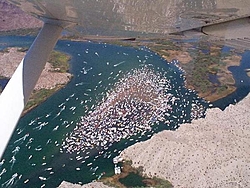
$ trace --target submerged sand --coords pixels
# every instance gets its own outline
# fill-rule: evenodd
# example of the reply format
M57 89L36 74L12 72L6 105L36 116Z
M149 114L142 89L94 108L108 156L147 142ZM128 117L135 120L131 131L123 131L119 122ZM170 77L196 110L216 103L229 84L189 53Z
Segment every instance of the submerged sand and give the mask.
M143 166L145 174L149 176L156 176L170 181L175 187L190 188L200 187L204 188L209 187L223 188L242 187L248 187L250 184L250 152L249 148L250 142L250 94L236 105L231 105L223 111L217 108L209 109L205 119L193 120L191 124L182 124L178 130L174 131L164 131L155 135L149 140L135 144L124 150L120 155L127 160L132 160L134 167Z

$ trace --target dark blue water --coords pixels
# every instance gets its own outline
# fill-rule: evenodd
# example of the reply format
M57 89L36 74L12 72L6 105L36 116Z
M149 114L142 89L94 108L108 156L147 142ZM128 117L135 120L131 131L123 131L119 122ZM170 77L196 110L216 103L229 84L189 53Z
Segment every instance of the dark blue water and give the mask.
M243 99L250 91L250 79L245 70L250 68L250 51L245 51L242 55L242 59L240 65L241 66L232 66L228 68L232 73L235 81L236 91L226 97L216 101L213 103L214 107L218 107L222 109L224 109L230 104L234 104ZM230 48L227 48L227 50L230 50Z
M146 185L143 181L143 178L139 175L133 172L131 173L127 176L124 178L119 179L120 182L124 185L129 188L134 187L146 187Z
M9 80L10 79L0 79L0 88L4 89L7 84Z
M56 44L56 49L69 54L73 57L70 62L70 71L74 76L68 85L56 93L45 102L34 109L20 120L6 150L0 165L0 182L3 187L42 187L56 187L64 180L75 183L87 183L100 177L104 174L109 176L114 174L112 158L118 155L125 148L137 142L149 139L153 134L166 129L175 130L182 122L189 122L192 118L191 112L194 105L201 106L206 109L208 105L205 101L197 97L195 92L185 88L183 73L174 63L168 63L162 58L145 47L138 49L105 44L101 43L60 41ZM169 117L170 125L163 122L154 125L151 130L145 133L139 132L135 135L116 143L112 144L107 150L99 151L94 149L83 153L76 153L70 154L60 151L62 143L70 132L75 128L81 117L87 115L86 107L90 108L93 105L97 105L105 95L105 93L113 88L115 83L127 73L146 65L156 72L160 72L163 77L168 79L171 88L168 92L178 99L172 106L172 110ZM2 49L8 46L20 46L25 47L30 45L34 38L30 37L13 37L1 37L0 49ZM82 160L78 160L80 156Z
M207 75L209 76L209 81L214 84L220 84L220 83L217 76L218 75L212 74Z

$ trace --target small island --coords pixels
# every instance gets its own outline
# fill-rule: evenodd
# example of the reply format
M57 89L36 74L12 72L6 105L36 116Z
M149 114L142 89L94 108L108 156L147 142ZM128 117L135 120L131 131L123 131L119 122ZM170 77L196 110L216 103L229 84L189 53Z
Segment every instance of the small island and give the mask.
M24 110L23 115L46 100L53 94L57 91L62 88L71 80L72 76L69 72L69 63L68 63L71 58L68 54L66 54L57 51L53 51L50 56L48 62L47 62L43 71L36 85ZM7 82L11 77L17 67L26 53L27 48L12 47L5 49L0 52L0 59L1 57L0 67L4 67L0 71L0 80L4 80Z

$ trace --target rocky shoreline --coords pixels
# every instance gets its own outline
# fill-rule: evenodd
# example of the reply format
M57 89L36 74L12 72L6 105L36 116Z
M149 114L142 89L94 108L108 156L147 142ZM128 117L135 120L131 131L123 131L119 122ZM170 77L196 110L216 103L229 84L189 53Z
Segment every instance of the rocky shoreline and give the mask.
M121 153L121 157L127 160L132 160L132 166L137 167L141 166L145 169L144 173L149 177L154 176L164 179L169 180L175 188L182 187L219 187L223 188L228 187L247 187L250 183L250 161L249 159L250 153L248 149L250 141L250 122L248 117L250 112L250 94L236 105L231 105L223 111L217 108L209 109L205 118L191 121L193 122L189 124L183 124L175 131L164 131L154 135L151 139L144 142L138 143L126 149Z
M56 87L56 85L60 84L66 84L70 80L71 74L69 73L65 73L55 72L54 69L51 64L47 62L43 71L35 87L35 91L43 88L46 89L51 89ZM26 53L20 51L19 52L20 48L11 47L13 48L9 48L4 52L0 52L0 56L1 60L0 63L0 67L5 67L0 70L0 75L7 78L11 78L15 70L21 61L24 57Z
M206 118L195 120L190 124L182 124L178 130L174 131L164 131L154 135L151 139L144 142L138 143L124 150L121 155L123 158L132 160L134 167L144 166L145 171L143 172L149 176L156 176L165 179L170 180L174 187L221 187L225 188L238 187L247 187L250 183L250 161L249 159L250 153L248 149L250 141L250 121L248 117L250 104L250 94L247 97L237 104L235 106L231 105L223 111L216 108L208 110ZM4 31L27 28L38 28L42 26L42 22L32 17L27 15L13 6L8 4L5 0L1 0L0 5L4 11L1 12L0 30ZM58 84L66 84L70 79L71 75L68 73L56 73L52 71L51 65L47 63L46 67L39 80L36 89L52 89ZM0 53L1 57L0 66L5 68L0 70L0 75L9 78L26 53L19 52L15 49L10 49L9 57L5 54ZM60 188L77 187L88 188L92 187L99 188L109 188L101 182L94 182L82 186L65 182L61 182ZM184 64L191 60L191 58L188 53L179 54L172 51L173 55L183 59ZM13 59L10 58L15 58L15 64Z
M63 87L70 81L72 76L70 73L66 72L61 72L57 71L58 68L53 67L52 63L47 62L43 71L34 89L34 92L38 92L44 90L57 90ZM27 52L23 52L23 49L15 47L5 49L3 52L0 52L0 67L2 67L2 69L0 69L0 76L7 79L10 79L19 64ZM34 107L38 105L35 101L35 104L32 105L28 107L29 108L24 111L26 112L30 110ZM51 95L47 96L45 96L43 100L45 100ZM31 99L35 96L31 95Z
M21 30L25 29L36 28L41 28L42 26L42 21L41 21L34 17L24 12L19 8L12 4L11 4L6 0L0 0L0 25L0 32L7 33L10 31L17 30L21 29Z
M64 181L59 185L59 187L57 188L112 188L112 187L105 185L101 182L93 182L83 185L75 184Z
M250 154L245 150L249 141L249 120L245 117L248 112L246 107L249 107L250 97L248 97L234 106L230 106L224 111L217 109L209 109L205 119L194 120L191 124L184 124L176 131L164 131L155 135L150 140L140 143L138 143L122 152L122 157L133 161L133 167L143 166L147 175L152 177L156 176L163 179L169 180L176 187L229 187L241 185L245 186L249 183L247 170L250 166L250 161L246 158ZM65 84L70 80L62 78L69 78L70 74L54 72L51 64L47 63L36 88L38 90L43 88L50 89L54 88L58 84ZM8 48L5 53L1 53L3 61L8 63L0 65L7 67L1 70L1 75L5 77L9 77L26 53L18 51L18 48ZM94 185L88 184L89 187L108 187L100 183L94 183ZM65 83L58 83L63 80Z
M129 147L123 151L120 156L126 160L132 160L132 166L136 168L142 166L145 174L149 177L156 177L168 180L177 188L195 188L201 187L205 188L212 187L224 188L239 187L247 187L250 183L250 162L249 158L250 154L248 148L250 141L250 122L248 115L250 112L250 94L236 105L231 105L223 111L217 108L208 109L206 118L195 120L188 124L183 124L175 131L163 131L154 135L150 140L138 143ZM94 187L107 188L107 186L99 182L90 183L82 186L64 182L63 181L59 188L68 187Z

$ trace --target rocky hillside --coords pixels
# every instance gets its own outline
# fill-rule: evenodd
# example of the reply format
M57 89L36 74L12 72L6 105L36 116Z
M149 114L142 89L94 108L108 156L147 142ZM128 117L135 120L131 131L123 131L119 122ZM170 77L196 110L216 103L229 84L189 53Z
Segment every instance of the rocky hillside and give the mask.
M0 0L0 31L5 31L21 29L36 28L40 27L42 26L42 22L34 17L27 14L21 10L17 7L11 4L6 0Z

